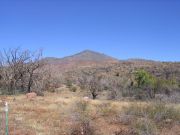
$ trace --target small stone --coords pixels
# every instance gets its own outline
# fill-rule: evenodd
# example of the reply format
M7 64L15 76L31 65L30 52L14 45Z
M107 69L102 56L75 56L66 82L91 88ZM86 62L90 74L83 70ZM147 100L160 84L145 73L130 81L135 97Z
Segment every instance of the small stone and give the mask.
M165 122L167 123L171 123L172 121L172 119L166 119Z

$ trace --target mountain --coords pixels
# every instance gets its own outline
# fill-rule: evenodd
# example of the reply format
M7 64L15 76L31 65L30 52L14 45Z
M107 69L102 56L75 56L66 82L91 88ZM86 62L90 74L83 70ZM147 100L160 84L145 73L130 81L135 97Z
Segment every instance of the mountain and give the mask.
M64 60L79 61L85 61L100 62L115 62L119 60L116 59L101 53L95 52L90 50L86 50L84 51L79 53L68 57L65 57Z
M120 61L112 57L108 56L104 54L89 50L86 50L79 53L75 54L71 56L69 56L62 58L58 58L48 57L43 59L43 61L47 67L49 67L51 71L58 72L63 72L84 67L92 67L97 66L108 65L112 64L117 63Z

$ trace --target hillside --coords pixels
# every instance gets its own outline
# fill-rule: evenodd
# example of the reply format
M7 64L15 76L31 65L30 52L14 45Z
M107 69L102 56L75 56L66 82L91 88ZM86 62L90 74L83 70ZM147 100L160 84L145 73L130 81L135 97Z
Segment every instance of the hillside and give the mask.
M71 56L69 56L62 58L55 58L51 57L47 58L44 58L43 61L47 67L49 67L51 70L51 72L63 72L67 71L84 67L91 67L98 66L107 65L115 63L118 63L118 60L114 58L101 53L96 52L88 50L85 50L85 51L75 54Z
M91 71L96 70L100 73L102 73L112 75L118 74L122 76L122 77L129 76L129 74L138 69L144 69L150 72L156 76L168 79L166 78L176 78L179 82L180 78L180 62L162 62L150 60L141 59L137 59L119 60L115 58L108 56L104 54L88 50L85 50L85 51L69 56L62 58L58 58L48 57L43 59L44 64L45 62L45 67L49 69L49 70L53 75L57 77L61 74L61 75L67 72L69 74L76 74L76 76L78 76L82 70L86 70Z

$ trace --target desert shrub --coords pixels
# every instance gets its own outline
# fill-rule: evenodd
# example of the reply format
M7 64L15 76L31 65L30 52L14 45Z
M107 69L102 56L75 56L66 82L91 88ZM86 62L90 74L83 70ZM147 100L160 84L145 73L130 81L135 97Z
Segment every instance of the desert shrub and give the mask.
M53 93L56 91L54 88L53 88L51 88L46 91Z
M44 93L42 91L38 90L39 91L34 91L37 95L38 96L44 96Z
M72 81L70 79L66 79L66 84L67 88L71 88L73 85Z
M154 123L148 119L144 118L146 119L141 119L137 120L134 124L135 132L136 130L137 135L157 135L157 129L155 123Z
M166 79L157 79L156 87L157 93L165 94L169 96L170 96L172 92L178 90L176 89L180 89L178 87L178 83L175 79L171 79L167 80L168 79L164 80Z
M78 77L79 86L83 89L85 89L89 91L93 99L96 99L99 94L100 91L102 91L102 87L103 85L101 83L101 77L98 76L94 73L84 73L79 79Z
M71 128L70 135L95 135L94 128L90 122L91 121L86 121L88 120L84 121L80 121L76 123L73 124Z
M175 90L174 93L173 91L169 97L162 100L163 102L170 103L175 103L179 104L180 102L180 92L178 91L176 92Z
M76 86L72 86L70 89L70 91L75 92L77 91L77 87Z
M159 104L156 104L152 106L152 105L147 107L146 109L150 118L156 120L154 121L161 122L163 120L171 119L175 121L179 121L180 119L180 111L177 109L171 106L169 106L169 107L162 103L157 103Z
M123 130L115 131L113 135L137 135L137 132L133 129L125 130L121 129Z
M51 74L51 73L50 69L45 69L47 70L43 71L42 80L37 83L36 82L36 87L38 87L38 89L42 91L55 92L55 89L60 87L60 83L61 84L59 80L57 79L59 78L57 78Z
M92 123L92 121L89 114L88 106L88 102L81 100L77 102L75 108L74 113L75 117L74 115L74 122L73 120L72 125L70 131L70 135L94 135L95 133L95 129Z
M116 99L117 95L117 91L113 90L111 90L108 95L108 100L112 100Z
M115 135L157 135L158 129L157 131L156 123L155 123L151 120L147 118L136 118L130 115L120 115L117 117L116 115L115 119L114 119L110 121L114 121L110 123L115 124L120 124L127 125L131 127L128 131L125 131L121 130L117 132L115 132Z
M132 97L136 94L134 94L134 88L132 91L132 88L124 88L122 91L122 97Z
M77 102L77 107L76 105L77 109L76 107L77 111L78 112L79 112L83 113L89 110L87 110L88 108L88 102L87 102L83 100L79 100L81 101Z
M138 91L136 96L141 98L142 95L140 94L144 93L142 94L147 96L145 97L154 98L155 96L155 91L156 81L157 83L156 77L155 77L146 71L144 70L137 70L134 74L135 81L137 89L134 90L139 90L139 92ZM140 91L140 89L141 89L143 90ZM139 94L141 95L138 95Z
M105 116L110 116L118 114L117 113L117 108L114 106L110 104L112 103L103 103L101 104L100 104L96 106L98 110L98 113L99 111L100 115Z
M110 76L105 79L104 80L104 84L102 85L106 86L108 91L109 91L108 94L108 99L110 100L121 99L122 97L123 90L126 89L128 80L126 78L116 77L112 77Z
M120 73L116 73L115 76L118 77L120 76Z
M148 92L141 88L134 88L134 90L133 94L135 98L135 99L140 100L144 100L149 99L149 97Z
M112 124L117 124L130 125L132 122L133 121L136 119L131 115L121 114L117 114L119 115L116 115L109 120L109 123Z
M142 105L134 103L135 104L129 105L131 106L125 107L123 108L124 112L126 115L130 115L134 116L143 117L144 113L143 115L143 109Z
M138 87L141 87L149 85L154 85L156 80L155 81L155 76L154 78L151 74L144 70L137 70L135 73L135 80L137 84Z
M80 101L75 102L73 109L73 113L74 111L73 115L72 115L74 120L77 121L82 121L80 122L85 121L90 121L91 117L90 119L90 114L89 103L88 102L83 100L78 100Z
M153 103L146 105L138 104L134 104L129 107L125 108L124 111L125 109L125 114L129 115L133 115L139 117L146 117L146 116L151 119L152 119L156 122L163 122L163 120L171 119L175 121L179 121L180 119L180 110L175 108L171 106L167 106L163 103Z

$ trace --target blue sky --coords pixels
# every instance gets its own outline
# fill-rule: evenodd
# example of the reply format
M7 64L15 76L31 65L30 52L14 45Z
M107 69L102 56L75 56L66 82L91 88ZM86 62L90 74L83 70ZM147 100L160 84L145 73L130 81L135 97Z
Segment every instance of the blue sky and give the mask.
M19 46L26 49L35 50L42 48L44 49L44 56L62 57L76 53L86 49L97 51L107 54L120 59L137 58L141 58L165 61L180 61L180 1L176 0L0 0L0 49L7 48L13 48Z

